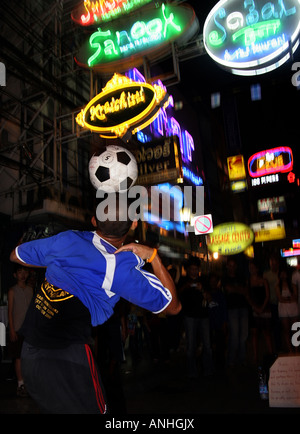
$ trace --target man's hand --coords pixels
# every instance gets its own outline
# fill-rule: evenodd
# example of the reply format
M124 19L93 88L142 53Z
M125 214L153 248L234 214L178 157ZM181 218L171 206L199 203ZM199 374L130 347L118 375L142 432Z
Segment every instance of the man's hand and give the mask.
M123 246L115 251L115 255L116 254L122 251L131 251L137 255L144 260L150 259L152 255L154 251L155 250L151 247L147 246L137 243L131 243Z

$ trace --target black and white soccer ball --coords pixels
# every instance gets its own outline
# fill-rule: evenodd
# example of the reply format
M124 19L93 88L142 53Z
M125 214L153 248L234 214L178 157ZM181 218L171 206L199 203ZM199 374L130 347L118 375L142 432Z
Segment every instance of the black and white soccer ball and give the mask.
M133 186L137 179L138 175L138 168L136 160L133 154L121 146L110 145L106 146L106 150L99 155L95 155L90 159L89 166L89 174L91 183L96 189L100 189L108 193L117 192L123 193Z

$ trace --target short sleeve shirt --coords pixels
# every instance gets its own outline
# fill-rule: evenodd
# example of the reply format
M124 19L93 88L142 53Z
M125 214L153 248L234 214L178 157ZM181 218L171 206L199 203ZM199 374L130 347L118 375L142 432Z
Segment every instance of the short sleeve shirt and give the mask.
M49 283L68 292L76 297L89 309L93 326L104 323L112 314L114 306L121 297L133 303L154 313L158 313L165 309L172 299L170 292L153 273L148 272L143 269L144 261L132 252L120 252L115 255L116 248L99 236L96 232L84 231L66 231L54 236L22 244L16 248L17 257L26 264L47 267L45 277Z

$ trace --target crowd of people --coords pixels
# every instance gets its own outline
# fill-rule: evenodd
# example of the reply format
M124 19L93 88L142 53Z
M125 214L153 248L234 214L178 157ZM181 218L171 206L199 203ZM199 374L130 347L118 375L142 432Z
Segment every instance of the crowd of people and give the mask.
M154 363L168 363L172 352L184 351L186 376L192 378L211 375L242 364L251 364L256 367L262 366L267 357L270 360L280 353L295 353L299 349L291 344L291 327L294 322L300 321L300 266L293 269L282 265L279 256L271 254L265 270L252 258L239 264L238 256L229 256L224 263L223 273L211 272L207 274L202 272L200 260L196 257L191 257L182 268L169 265L168 270L176 288L177 297L182 307L180 312L170 315L163 310L159 313L153 313L136 304L122 298L114 307L114 313L107 321L92 328L90 345L101 372L107 399L113 412L120 413L125 412L125 401L122 391L121 366L125 359L124 348L128 348L133 364L138 363L146 346ZM17 392L18 396L27 396L22 375L20 358L23 338L19 332L30 302L35 292L27 282L30 273L28 267L17 264L14 275L16 283L8 292L9 334L11 355L15 364L15 370L18 383Z
M202 273L200 260L194 256L184 265L184 272L178 277L178 271L174 266L170 267L182 307L181 312L174 316L155 316L142 312L133 316L136 320L134 329L130 328L130 342L129 349L133 361L139 360L144 345L148 348L155 362L168 360L171 352L183 348L186 360L186 376L192 378L202 375L207 376L240 365L250 365L254 367L266 366L280 354L296 353L299 348L292 345L292 324L300 320L300 267L290 268L275 254L271 254L268 259L268 263L264 269L253 259L239 261L238 256L229 256L224 263L224 268L221 273L213 272L206 274Z

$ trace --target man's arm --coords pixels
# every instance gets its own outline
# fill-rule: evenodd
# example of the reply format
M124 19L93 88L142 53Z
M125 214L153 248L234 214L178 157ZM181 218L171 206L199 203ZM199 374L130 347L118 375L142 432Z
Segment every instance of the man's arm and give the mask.
M158 254L156 254L154 258L151 262L153 272L156 276L161 282L163 286L169 290L172 296L172 300L169 304L164 310L165 313L171 315L175 315L179 313L181 309L181 304L177 296L176 289L174 282L166 268L164 266ZM137 255L144 260L149 260L152 256L154 252L154 248L140 244L135 243L131 243L121 247L115 253L122 251L131 251Z
M16 253L16 249L15 249L11 252L10 257L10 261L32 268L46 268L42 266L38 266L26 263L19 259Z

